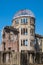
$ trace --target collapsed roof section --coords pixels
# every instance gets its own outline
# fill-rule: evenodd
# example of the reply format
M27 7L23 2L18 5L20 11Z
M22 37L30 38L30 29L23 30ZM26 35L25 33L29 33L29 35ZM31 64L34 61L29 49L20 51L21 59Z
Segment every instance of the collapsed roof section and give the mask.
M20 17L27 16L35 18L35 17L32 11L27 9L24 9L19 11L14 15L13 19Z
M35 34L35 37L39 38L43 38L43 36L38 34Z
M16 35L20 32L16 30L18 29L11 27L13 26L5 26L4 28L5 32L9 33L12 32Z

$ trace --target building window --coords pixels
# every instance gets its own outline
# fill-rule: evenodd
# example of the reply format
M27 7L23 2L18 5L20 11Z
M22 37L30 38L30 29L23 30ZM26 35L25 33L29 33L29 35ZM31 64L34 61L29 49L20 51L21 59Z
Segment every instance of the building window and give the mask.
M40 45L41 47L42 45L42 40L41 38Z
M9 47L8 50L11 50L11 47Z
M10 35L10 41L13 41L14 39L14 35Z
M3 38L5 38L5 31L3 31Z
M9 40L12 41L14 40L14 33L12 32L10 32L9 36Z
M3 53L3 57L2 55L3 59L3 63L6 63L6 53Z
M21 47L23 45L23 41L21 39Z
M13 41L14 40L14 36L12 35L11 34L11 39L9 40Z
M21 50L21 53L25 53L25 50Z
M4 50L6 50L6 43L4 41L3 44Z
M30 33L33 37L34 34L35 29L34 31L34 29L30 29Z
M33 25L35 24L35 22L34 18L31 18L30 20L30 24Z
M32 40L31 39L30 46L32 46L36 43L34 42L36 41Z
M21 34L23 35L27 35L28 33L28 32L27 28L21 28Z
M24 34L25 33L26 36L28 33L27 29L26 27Z
M25 40L21 40L21 46L28 46L28 40L27 39Z
M18 19L14 22L17 24L19 24L19 20Z
M17 41L17 35L16 35L12 32L10 32L9 36L9 40L13 42Z
M26 18L22 18L21 20L21 24L27 24L28 23L28 19Z

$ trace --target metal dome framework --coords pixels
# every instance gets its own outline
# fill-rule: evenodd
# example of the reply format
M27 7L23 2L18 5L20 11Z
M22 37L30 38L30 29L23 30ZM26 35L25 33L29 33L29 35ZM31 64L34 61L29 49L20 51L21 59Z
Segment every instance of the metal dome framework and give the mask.
M32 11L30 10L26 10L28 9L24 10L21 10L16 13L13 18L14 19L19 17L26 16L34 17L35 19L35 17Z

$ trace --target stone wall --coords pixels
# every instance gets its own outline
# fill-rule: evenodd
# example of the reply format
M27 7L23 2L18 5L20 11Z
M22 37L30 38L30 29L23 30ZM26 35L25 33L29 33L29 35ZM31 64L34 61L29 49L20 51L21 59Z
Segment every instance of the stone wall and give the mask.
M37 56L38 54L37 55L31 52L30 53L26 52L27 53L22 53L11 51L3 51L1 52L0 53L0 65L42 65L41 62L41 57L39 56L40 57ZM36 61L35 59L36 57ZM35 57L35 55L36 55L36 56Z

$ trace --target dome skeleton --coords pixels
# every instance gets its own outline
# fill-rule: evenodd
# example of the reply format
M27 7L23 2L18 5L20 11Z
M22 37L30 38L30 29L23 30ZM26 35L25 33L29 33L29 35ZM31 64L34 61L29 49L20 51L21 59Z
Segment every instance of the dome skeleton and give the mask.
M14 15L13 19L24 16L28 16L32 17L36 18L35 17L31 10L29 10L25 9L27 10L21 10Z

